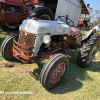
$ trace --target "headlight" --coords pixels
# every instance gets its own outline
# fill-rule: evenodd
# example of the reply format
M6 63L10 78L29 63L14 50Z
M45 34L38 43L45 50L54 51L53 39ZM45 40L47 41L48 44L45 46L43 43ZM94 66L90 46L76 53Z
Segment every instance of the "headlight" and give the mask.
M43 37L43 43L48 44L51 40L50 36L46 35L44 36Z
M19 31L21 31L21 24L19 27Z

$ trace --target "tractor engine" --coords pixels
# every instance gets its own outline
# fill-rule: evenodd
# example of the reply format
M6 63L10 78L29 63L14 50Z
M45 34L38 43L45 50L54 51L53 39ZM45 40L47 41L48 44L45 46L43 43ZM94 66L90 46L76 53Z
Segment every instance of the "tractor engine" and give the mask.
M62 47L63 45L63 40L65 35L57 35L55 36L51 36L50 39L51 39L50 43L46 44L44 42L41 46L40 51L47 50L51 48Z
M10 7L6 10L9 11L10 9L11 13L21 14L20 13L20 11L18 7Z
M37 20L27 19L26 21L25 19L19 28L20 34L19 33L19 38L18 40L14 39L13 42L14 42L13 45L14 46L13 51L13 56L18 59L25 60L22 62L26 63L33 62L32 59L34 60L38 57L43 56L43 54L47 57L45 58L49 58L51 56L48 56L50 54L52 54L59 51L63 51L67 49L69 50L68 53L75 51L70 49L75 49L71 47L75 47L73 46L77 45L77 39L75 37L71 36L70 31L70 27L67 25L63 23L59 24L60 23L56 21L42 20ZM48 54L47 56L44 54ZM27 60L28 62L24 61ZM66 50L65 52L67 52Z
M26 10L24 12L23 5L23 0L1 0L0 3L0 23L5 26L8 26L10 28L12 25L13 27L11 28L16 27L20 26L18 25L21 24L22 20L26 19L28 14L30 13Z
M18 22L19 24L20 19L17 17L20 17L20 7L12 5L2 3L1 5L0 12L0 23L3 25L8 25L12 26L13 23L15 23L15 27Z

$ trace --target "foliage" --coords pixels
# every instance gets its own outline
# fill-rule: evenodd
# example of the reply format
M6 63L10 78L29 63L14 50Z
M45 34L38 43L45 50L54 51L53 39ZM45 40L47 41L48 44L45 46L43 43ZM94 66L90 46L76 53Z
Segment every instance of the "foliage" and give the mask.
M89 21L90 23L91 19L90 18L85 16L85 14L81 14L80 16L80 20L84 21L85 20Z
M89 14L88 16L88 14L84 15L86 14L81 14L80 17L80 19L85 20L83 19L88 20L93 22L95 20L96 21L100 21L100 10L95 9L91 8L88 8Z

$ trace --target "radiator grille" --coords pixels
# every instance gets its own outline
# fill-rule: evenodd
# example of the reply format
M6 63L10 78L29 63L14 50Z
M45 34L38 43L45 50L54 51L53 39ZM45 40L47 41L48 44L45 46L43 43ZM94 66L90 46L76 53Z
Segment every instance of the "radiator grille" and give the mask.
M36 40L36 35L31 33L26 33L25 31L21 30L20 35L19 43L20 43L26 46L33 46L34 48L35 38ZM27 50L25 48L19 47L22 49Z

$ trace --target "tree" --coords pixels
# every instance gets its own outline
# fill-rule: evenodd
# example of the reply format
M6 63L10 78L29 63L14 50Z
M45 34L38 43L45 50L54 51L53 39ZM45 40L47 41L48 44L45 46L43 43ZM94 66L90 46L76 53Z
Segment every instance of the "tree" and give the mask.
M100 19L100 10L92 9L90 12L90 16L91 20L96 20Z
M100 10L96 10L97 13L96 18L100 23Z
M80 20L82 20L82 21L86 20L90 22L91 20L88 15L87 17L85 14L81 14L80 16Z
M87 8L89 12L89 15L82 14L80 15L80 19L82 20L86 19L85 20L91 19L88 21L92 21L93 22L95 20L100 21L100 10L98 10L88 7L90 8Z

